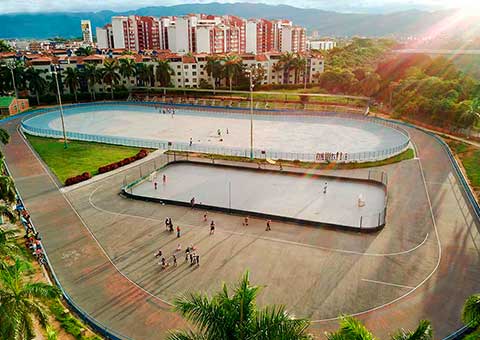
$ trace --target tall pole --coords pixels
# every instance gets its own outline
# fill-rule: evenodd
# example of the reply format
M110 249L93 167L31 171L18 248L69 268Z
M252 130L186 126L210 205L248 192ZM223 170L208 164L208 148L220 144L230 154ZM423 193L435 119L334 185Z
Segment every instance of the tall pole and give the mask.
M10 62L7 67L10 69L12 77L12 81L15 93L15 97L18 101L18 91L16 85L14 71L15 67L15 63L14 62ZM18 106L18 103L17 104Z
M250 159L252 160L254 159L253 144L253 88L252 75L252 71L251 69L249 73L250 87Z
M306 90L307 86L307 66L308 62L306 54L305 57L305 63L304 78L304 90Z
M67 149L67 139L65 127L64 118L63 106L62 105L60 89L58 79L57 71L56 66L54 66L55 68L53 72L51 73L54 75L56 82L57 93L58 97L58 101L60 109L61 120L62 126L63 135L64 143L64 149Z

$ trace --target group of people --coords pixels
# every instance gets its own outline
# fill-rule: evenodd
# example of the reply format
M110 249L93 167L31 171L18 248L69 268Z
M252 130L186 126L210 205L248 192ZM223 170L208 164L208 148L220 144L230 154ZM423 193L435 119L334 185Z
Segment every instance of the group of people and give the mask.
M166 230L173 234L174 231L174 226L171 218L167 217L165 221L165 224ZM181 234L181 230L180 226L177 225L176 229L177 237L178 238L180 238Z
M316 156L316 161L333 161L340 160L347 161L348 159L348 154L345 152L324 152L320 153L317 153Z
M31 251L33 255L38 261L42 265L46 263L46 261L41 242L41 238L34 228L31 221L30 215L23 205L19 199L17 201L17 210L20 216L20 220L25 228L25 233L24 238L26 247Z
M162 107L164 108L160 107L158 109L159 113L166 114L171 114L172 118L175 114L175 108L171 107L173 108L167 107L168 108ZM157 109L157 106L156 107Z
M168 260L165 258L164 254L160 248L154 255L155 258L160 258L159 264L163 270L171 266L177 267L177 256L181 251L181 246L179 243L175 251ZM200 264L200 256L197 249L193 245L189 245L185 250L185 262L190 261L191 266L195 265L198 267Z

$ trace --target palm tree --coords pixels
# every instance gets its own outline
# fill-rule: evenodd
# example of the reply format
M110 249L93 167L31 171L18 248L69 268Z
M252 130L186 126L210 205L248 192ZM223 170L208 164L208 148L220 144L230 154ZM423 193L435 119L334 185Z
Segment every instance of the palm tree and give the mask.
M91 46L86 46L84 47L80 47L76 50L75 54L78 56L88 56L93 54L94 52Z
M83 70L83 75L86 80L87 81L91 96L93 101L95 101L95 86L97 82L101 80L101 73L100 69L97 68L97 64L91 63L85 63L84 72Z
M16 239L16 232L13 230L5 230L2 228L0 228L0 259L5 259L5 258L14 256L20 253L20 249L15 239ZM3 266L2 269L4 268Z
M4 270L0 271L0 323L2 326L0 329L0 338L16 340L33 339L35 335L32 315L44 329L48 323L48 315L46 310L45 303L60 296L59 288L40 282L33 283L25 282L23 274L30 269L29 264L17 259L13 265L7 266Z
M111 98L113 101L113 85L117 83L120 79L120 77L117 71L118 71L118 65L115 60L116 59L112 59L104 61L104 66L101 72L103 81L108 84L110 85L111 91Z
M480 294L476 294L470 296L466 301L463 307L462 314L462 319L463 323L471 328L478 328L480 325Z
M207 340L214 339L251 339L266 340L275 339L294 340L311 339L306 331L310 321L303 319L296 319L289 314L283 306L269 306L259 311L254 302L261 287L250 285L248 271L234 290L233 294L229 294L228 287L224 284L221 291L217 293L212 297L199 293L194 293L176 298L174 302L174 309L177 311L194 325L197 331L173 331L167 339L174 340L203 339Z
M396 333L393 337L392 335L392 340L428 340L433 339L433 333L431 325L429 321L425 320L421 320L416 330L414 331L409 331L401 330Z
M473 127L480 119L480 98L476 98L471 101L465 101L470 103L467 110L462 113L460 117L460 122L464 127L469 128Z
M169 86L171 83L171 77L174 73L173 69L171 68L168 60L161 60L157 62L156 73L156 80L160 82L160 86L165 87Z
M136 71L137 71L136 67L136 63L134 59L132 58L121 58L123 59L119 59L119 72L122 76L123 77L128 79L129 81L131 77L132 77L136 75Z
M223 73L223 67L221 59L219 57L212 55L214 56L208 56L205 68L207 73L212 79L212 84L214 91L215 89L218 81Z
M80 85L80 74L78 70L78 69L70 67L66 69L65 74L65 78L64 80L68 87L69 87L70 93L74 94L75 100L76 103L77 101L77 89Z
M40 105L40 99L39 101L40 93L42 93L42 95L47 87L47 83L43 76L41 75L46 71L40 70L38 70L31 67L28 67L25 73L28 84L29 90L34 93L35 93L37 102L37 105Z
M294 71L294 80L295 84L299 84L299 78L300 74L304 74L305 72L306 63L306 59L297 54L295 54L294 58L291 63L293 71Z
M290 72L292 71L295 57L295 54L291 52L287 52L281 55L279 60L277 63L277 68L279 68L283 69L283 82L284 84L288 84L290 76Z
M227 79L228 77L229 83L229 88L231 92L232 90L232 86L233 78L237 76L242 73L242 66L241 59L239 56L235 55L228 55L224 60L224 72Z
M0 175L0 200L1 200L8 204L12 204L14 203L16 198L16 194L14 185L13 181L10 176L4 175Z
M375 336L358 320L350 316L340 316L340 327L338 331L329 333L326 333L327 340L376 340ZM392 338L392 340L429 340L433 339L432 329L429 321L421 320L416 330L412 332L412 331L399 330Z

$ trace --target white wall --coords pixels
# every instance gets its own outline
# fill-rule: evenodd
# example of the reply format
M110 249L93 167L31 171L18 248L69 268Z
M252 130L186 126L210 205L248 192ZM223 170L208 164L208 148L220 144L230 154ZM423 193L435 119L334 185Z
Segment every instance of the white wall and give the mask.
M282 40L281 52L291 52L292 50L292 28L287 26L283 26L281 30L281 38L282 36L281 42Z
M170 48L174 53L185 54L189 52L189 40L190 36L189 31L189 18L178 17L176 21L175 28L175 34L173 38L175 39L175 49ZM169 39L170 37L170 30L169 32ZM170 44L170 38L169 41Z
M251 53L256 54L257 52L257 23L255 22L248 21L246 25L246 53Z
M125 48L125 40L123 28L123 22L127 20L127 18L125 17L112 17L112 27L114 44L114 48L119 49Z
M197 53L209 53L211 52L210 39L210 35L211 27L205 26L197 26L196 31L196 39Z
M109 47L108 42L108 34L107 29L99 27L96 28L97 48L102 49L106 49Z

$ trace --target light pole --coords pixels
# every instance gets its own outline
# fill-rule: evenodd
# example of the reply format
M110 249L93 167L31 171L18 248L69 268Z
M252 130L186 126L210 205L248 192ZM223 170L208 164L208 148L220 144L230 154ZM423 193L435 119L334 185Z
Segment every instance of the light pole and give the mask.
M250 159L252 160L254 159L253 144L253 92L254 84L253 86L252 76L253 74L252 69L250 69L245 71L249 74L250 92Z
M18 101L18 91L16 85L15 79L14 70L16 67L15 62L12 61L7 64L7 68L10 69L12 77L12 81L15 93L15 97Z
M67 139L65 127L64 118L63 106L62 106L60 89L58 79L58 75L57 69L60 69L58 65L52 65L51 72L51 73L55 78L57 91L58 101L60 109L60 113L62 126L63 135L64 143L64 149L67 149Z

